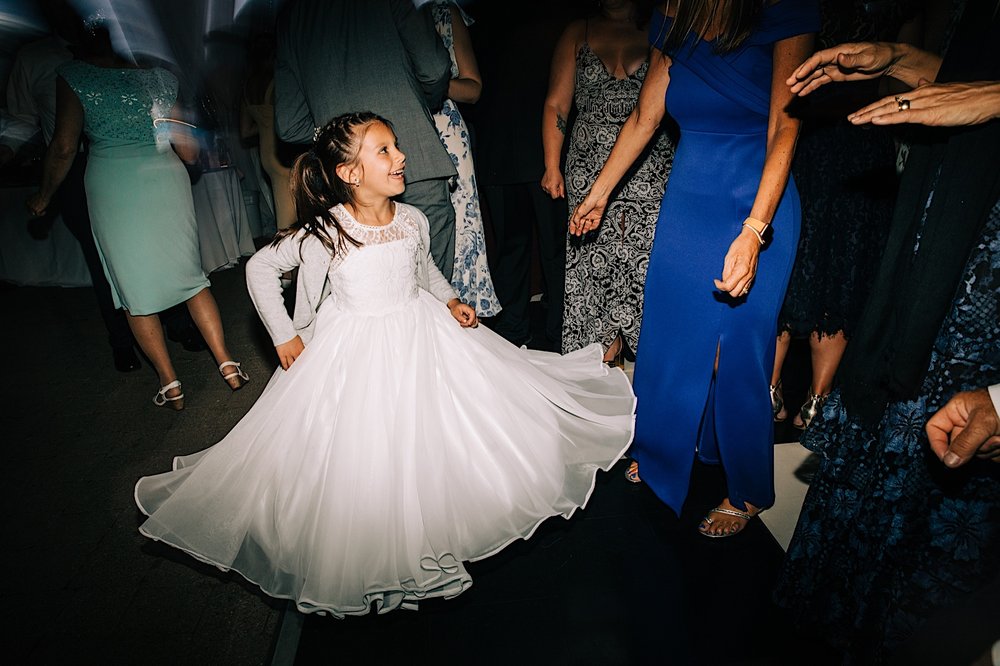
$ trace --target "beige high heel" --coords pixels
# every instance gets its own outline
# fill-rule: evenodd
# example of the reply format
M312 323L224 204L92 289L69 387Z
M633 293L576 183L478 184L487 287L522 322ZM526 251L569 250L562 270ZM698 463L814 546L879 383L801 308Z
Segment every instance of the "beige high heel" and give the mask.
M246 372L242 370L241 363L233 361L226 361L219 365L219 372L223 373L222 377L230 387L232 391L236 391L243 387L250 379ZM226 367L234 367L235 371L228 374L224 373ZM229 382L235 378L234 384Z
M184 394L182 392L175 396L171 397L166 396L167 392L173 389L181 389L181 381L175 380L161 387L153 399L154 404L159 407L168 407L176 411L181 411L184 407Z

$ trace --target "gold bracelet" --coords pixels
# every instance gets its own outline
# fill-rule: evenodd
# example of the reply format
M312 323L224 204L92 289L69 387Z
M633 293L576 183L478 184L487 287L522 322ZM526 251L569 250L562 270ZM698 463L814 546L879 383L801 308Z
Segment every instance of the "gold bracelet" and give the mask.
M761 246L765 245L766 242L764 238L764 234L770 225L758 219L748 216L742 224L742 226L750 229L756 236ZM754 223L760 225L759 229Z

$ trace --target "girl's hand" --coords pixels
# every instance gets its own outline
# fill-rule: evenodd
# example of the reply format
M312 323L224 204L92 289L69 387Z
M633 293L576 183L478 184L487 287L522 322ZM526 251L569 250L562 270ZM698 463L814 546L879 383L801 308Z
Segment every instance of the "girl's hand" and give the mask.
M569 223L569 233L580 237L598 227L604 214L608 202L606 198L597 197L591 190L572 213Z
M30 213L34 217L41 217L45 215L50 203L50 198L43 196L41 192L37 192L26 199L26 205Z
M565 198L565 188L563 175L556 169L551 169L547 168L541 180L541 189L553 199Z
M734 298L740 298L746 296L750 288L756 273L761 246L757 237L751 229L743 228L741 232L731 244L724 261L724 268L721 280L714 280L715 287L721 292L727 293Z
M304 345L300 336L297 335L290 340L275 347L281 365L284 370L288 370L301 353L304 351Z
M883 125L910 123L932 126L966 126L982 124L1000 116L1000 84L993 82L953 83L935 84L922 80L920 86L907 93L886 97L863 108L848 116L848 120L856 125L868 123Z
M462 327L473 328L478 327L478 319L475 309L456 298L451 300L447 304L452 316L456 319Z

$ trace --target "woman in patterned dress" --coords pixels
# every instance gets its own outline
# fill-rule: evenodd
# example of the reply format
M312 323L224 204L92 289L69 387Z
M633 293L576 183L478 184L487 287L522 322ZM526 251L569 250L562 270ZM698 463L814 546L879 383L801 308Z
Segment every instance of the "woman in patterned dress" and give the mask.
M437 31L449 52L452 64L452 79L442 109L433 116L440 137L456 168L457 175L451 197L456 216L455 262L452 278L452 284L462 301L473 306L480 317L494 317L500 312L501 307L496 295L488 267L484 233L469 132L456 102L472 104L479 100L482 85L467 26L472 21L452 0L435 0L431 6Z
M569 197L569 207L572 211L589 190L615 143L619 130L634 107L647 70L649 46L645 26L653 10L647 4L630 0L601 0L599 16L570 23L556 47L543 118L545 170L540 186L553 198ZM605 361L613 361L626 347L635 353L641 321L645 275L659 209L673 157L673 144L662 131L624 179L608 206L604 224L582 239L568 236L562 350L565 354L598 341L605 347ZM570 110L575 101L577 116L572 127L564 177L559 166Z

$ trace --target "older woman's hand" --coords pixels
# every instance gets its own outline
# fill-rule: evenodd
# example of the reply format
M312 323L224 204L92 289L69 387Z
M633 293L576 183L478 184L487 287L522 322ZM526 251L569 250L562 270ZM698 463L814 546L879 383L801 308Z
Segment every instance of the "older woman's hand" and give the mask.
M949 467L958 467L966 463L974 456L1000 461L1000 418L986 388L956 394L927 421L926 430L931 449Z
M849 115L848 119L856 125L870 123L877 125L886 125L911 123L932 126L965 126L981 124L1000 117L1000 82L945 83L935 84L923 81L920 86L907 93L883 98Z
M878 42L866 42L862 43L846 43L818 51L802 63L786 81L792 92L800 96L807 95L822 86L834 82L865 80L891 73L891 68L897 57L891 44Z

